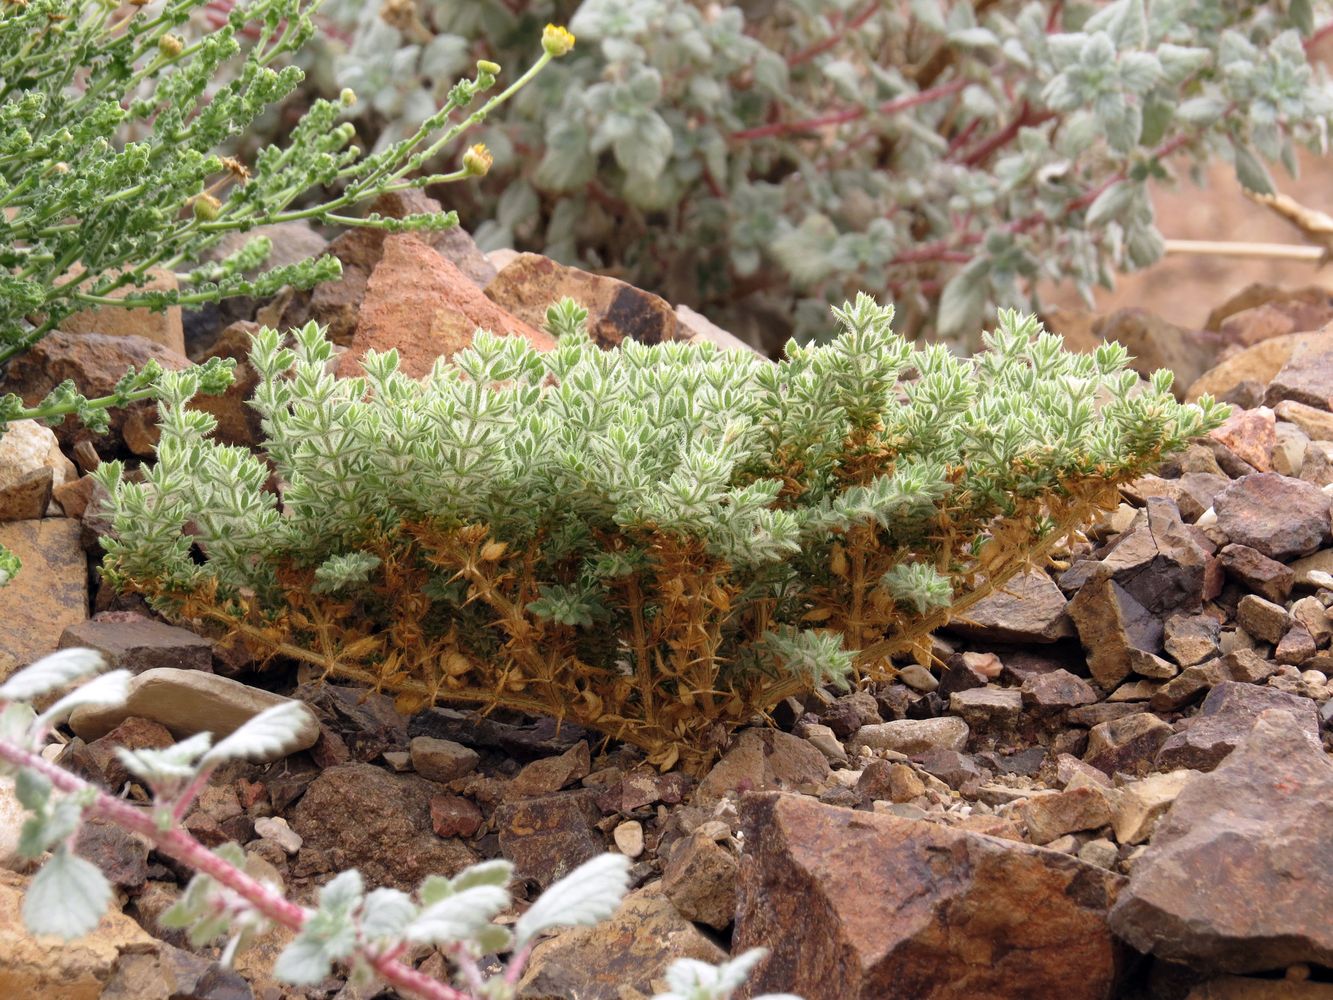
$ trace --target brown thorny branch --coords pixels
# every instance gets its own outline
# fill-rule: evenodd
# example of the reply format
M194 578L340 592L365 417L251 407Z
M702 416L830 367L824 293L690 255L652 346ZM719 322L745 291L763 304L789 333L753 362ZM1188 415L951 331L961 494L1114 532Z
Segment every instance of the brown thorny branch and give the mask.
M541 619L526 610L544 584L569 581L537 578L541 540L517 549L493 540L484 523L448 529L415 522L369 545L382 561L372 598L358 600L312 592L313 571L285 565L279 574L282 610L271 615L250 598L221 599L212 583L183 595L142 579L126 580L127 587L174 604L181 616L218 627L269 657L286 657L332 676L393 693L405 712L445 701L508 709L570 721L640 747L663 770L680 763L693 772L706 770L733 730L812 686L810 678L773 669L728 672L730 649L758 641L769 630L776 603L771 598L741 599L744 585L725 562L707 552L701 541L655 532L646 539L647 565L607 588L629 621L625 635L616 636L613 662L588 663L579 653L590 631ZM1012 515L999 519L957 494L935 514L927 544L909 549L892 543L875 525L855 525L829 546L827 577L807 588L802 626L838 632L855 656L855 677L860 683L895 677L892 657L906 655L929 664L930 635L1024 570L1044 567L1054 550L1097 514L1118 504L1118 486L1139 473L1135 469L1070 478L1041 498L1019 500ZM924 615L897 604L878 583L895 564L926 559L955 584L953 605ZM466 604L484 611L484 625L455 620L427 629L428 616L439 613L424 589L441 570L467 586ZM852 448L842 478L859 483L892 469L892 455L864 445ZM982 533L988 538L974 555L971 542ZM789 484L800 480L798 468L785 476ZM1041 521L1055 526L1039 538Z

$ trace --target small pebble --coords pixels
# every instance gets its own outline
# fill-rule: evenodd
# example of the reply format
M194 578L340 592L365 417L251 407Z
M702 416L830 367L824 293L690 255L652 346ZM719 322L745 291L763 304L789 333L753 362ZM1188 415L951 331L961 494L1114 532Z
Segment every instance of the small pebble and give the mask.
M617 848L622 854L631 859L639 857L644 852L644 834L642 824L637 821L628 821L618 825L613 831L613 838Z
M302 837L290 828L286 820L280 817L262 817L254 820L254 831L261 838L275 842L289 855L294 855L301 849L303 842Z

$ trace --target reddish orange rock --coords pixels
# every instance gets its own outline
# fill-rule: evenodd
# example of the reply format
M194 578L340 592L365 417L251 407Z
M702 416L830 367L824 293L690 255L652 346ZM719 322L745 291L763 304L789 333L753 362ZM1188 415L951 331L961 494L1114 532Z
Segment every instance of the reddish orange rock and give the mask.
M1221 444L1256 470L1262 472L1273 472L1272 453L1276 445L1276 425L1273 411L1264 406L1253 410L1236 409L1224 423L1210 432L1210 437Z
M470 345L476 329L485 329L500 336L522 336L539 350L549 350L554 344L553 338L502 309L484 295L457 267L442 258L429 246L411 234L396 234L385 239L383 256L371 275L351 346L340 362L337 374L344 376L360 374L359 361L368 350L398 349L401 371L414 378L426 376L438 357L449 358Z

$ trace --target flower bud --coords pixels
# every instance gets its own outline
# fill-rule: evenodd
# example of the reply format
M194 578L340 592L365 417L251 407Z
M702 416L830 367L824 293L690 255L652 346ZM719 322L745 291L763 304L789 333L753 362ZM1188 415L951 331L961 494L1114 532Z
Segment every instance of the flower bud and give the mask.
M341 105L345 108L349 108L355 105L357 98L355 92L350 88L343 88L340 93L339 98Z
M214 196L205 192L195 197L192 202L192 208L195 218L204 221L212 221L218 218L221 208L221 202Z
M501 67L499 64L489 60L479 60L476 65L478 74L498 75L501 71Z
M479 143L467 148L462 157L462 164L464 169L469 176L483 176L487 174L493 163L492 155L484 144Z
M547 24L542 35L542 45L545 52L554 57L560 57L571 51L575 43L575 37L566 27Z
M180 55L184 48L184 41L179 36L168 34L159 39L158 44L158 48L161 54L169 59L174 59Z

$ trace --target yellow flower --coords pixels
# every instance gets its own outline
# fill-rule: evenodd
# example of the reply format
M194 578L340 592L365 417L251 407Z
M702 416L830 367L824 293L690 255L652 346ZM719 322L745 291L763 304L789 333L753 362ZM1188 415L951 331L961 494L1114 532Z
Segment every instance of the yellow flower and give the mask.
M560 57L571 51L575 43L575 36L564 27L548 24L543 31L542 44L545 51L553 57Z
M484 144L478 143L465 150L462 157L462 166L469 176L484 176L489 170L493 163L492 155Z

